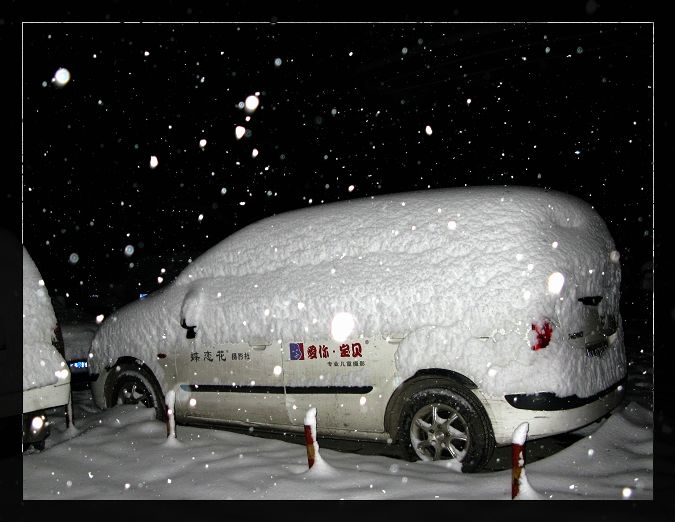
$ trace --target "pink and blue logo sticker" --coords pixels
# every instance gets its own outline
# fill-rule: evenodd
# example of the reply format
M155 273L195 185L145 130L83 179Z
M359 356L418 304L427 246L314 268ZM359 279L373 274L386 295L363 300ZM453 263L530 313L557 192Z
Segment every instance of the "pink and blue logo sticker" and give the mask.
M304 360L305 356L304 351L304 343L289 343L290 353L290 360Z

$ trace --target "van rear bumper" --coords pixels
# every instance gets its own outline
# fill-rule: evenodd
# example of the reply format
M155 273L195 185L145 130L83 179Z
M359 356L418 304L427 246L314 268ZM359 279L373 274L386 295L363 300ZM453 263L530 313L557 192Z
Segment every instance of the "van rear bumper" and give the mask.
M564 397L559 397L551 392L544 392L532 394L511 394L505 396L506 401L513 407L519 409L542 411L553 411L577 408L594 402L612 393L623 393L626 380L626 376L623 379L606 389L592 396L581 398L575 395Z
M32 411L42 410L59 406L67 405L70 399L70 375L67 380L54 384L23 391L23 413L34 412Z
M590 424L608 414L622 403L625 393L625 378L590 398L579 398L575 396L560 398L548 393L513 395L502 397L488 397L475 390L482 401L490 417L497 445L510 444L515 429L523 422L529 423L528 439L536 439L573 431Z

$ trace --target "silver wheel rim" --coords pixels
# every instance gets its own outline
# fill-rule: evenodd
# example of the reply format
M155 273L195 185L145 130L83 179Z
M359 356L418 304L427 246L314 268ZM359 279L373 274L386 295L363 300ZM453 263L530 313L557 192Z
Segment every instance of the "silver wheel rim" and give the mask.
M144 384L139 382L124 382L117 393L118 403L125 404L138 404L140 403L147 407L154 407L154 402L148 390Z
M455 409L445 404L435 403L422 407L413 417L410 428L410 438L412 447L419 458L426 461L446 460L455 459L461 462L467 454L471 442L467 423Z

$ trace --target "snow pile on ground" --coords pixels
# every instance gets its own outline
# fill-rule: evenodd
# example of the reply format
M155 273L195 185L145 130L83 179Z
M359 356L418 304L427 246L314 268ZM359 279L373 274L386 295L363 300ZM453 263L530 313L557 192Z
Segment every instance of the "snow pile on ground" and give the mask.
M24 247L23 254L23 391L54 384L59 381L58 375L68 371L67 365L52 343L57 322L47 289L35 264Z
M518 483L519 483L519 490L518 494L514 498L514 500L542 500L543 498L530 484L527 478L527 474L525 468L521 472Z
M409 462L382 456L347 453L321 448L322 464L309 470L305 445L223 431L181 426L176 427L177 439L167 439L166 425L154 419L152 410L126 405L99 412L92 403L76 401L75 421L79 431L76 437L66 432L64 419L56 417L45 451L28 453L23 456L23 499L192 499L196 500L237 499L400 499L415 500L474 499L507 500L511 498L511 469L465 475L443 462ZM539 498L556 500L579 499L653 499L653 422L651 412L633 402L612 416L594 432L554 455L526 465L528 485Z
M421 368L448 367L471 378L487 393L552 391L562 396L576 394L583 398L609 387L626 374L622 329L604 356L591 358L571 344L567 334L583 329L585 307L577 302L578 297L601 295L600 311L620 318L618 309L620 274L617 251L602 219L588 204L570 195L524 187L472 187L390 195L323 205L270 217L240 230L192 262L167 290L123 309L104 323L94 343L94 351L105 346L110 356L97 364L109 364L119 355L131 355L142 359L159 373L154 358L155 347L185 336L178 322L196 327L199 341L206 344L236 343L259 337L279 344L306 341L343 340L336 336L333 321L340 314L349 314L354 327L339 336L353 339L414 332L399 345L396 362L400 378L405 380ZM548 317L557 325L548 348L534 353L532 323ZM137 346L138 353L123 353L122 347ZM358 380L362 373L349 376Z

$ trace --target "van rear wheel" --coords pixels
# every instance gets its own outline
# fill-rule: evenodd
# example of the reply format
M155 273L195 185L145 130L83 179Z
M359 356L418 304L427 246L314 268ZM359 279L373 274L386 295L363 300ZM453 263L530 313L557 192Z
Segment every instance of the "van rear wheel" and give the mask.
M155 416L157 420L166 421L166 416L164 396L159 386L153 376L142 367L127 364L119 366L119 371L113 371L109 377L114 379L111 387L111 391L108 397L108 408L118 404L135 404L155 409Z
M406 399L407 406L402 418L400 435L399 439L409 460L435 461L440 460L455 460L462 464L462 471L467 472L477 471L486 465L493 453L495 443L490 421L483 407L475 396L469 391L458 385L435 387L415 392Z

